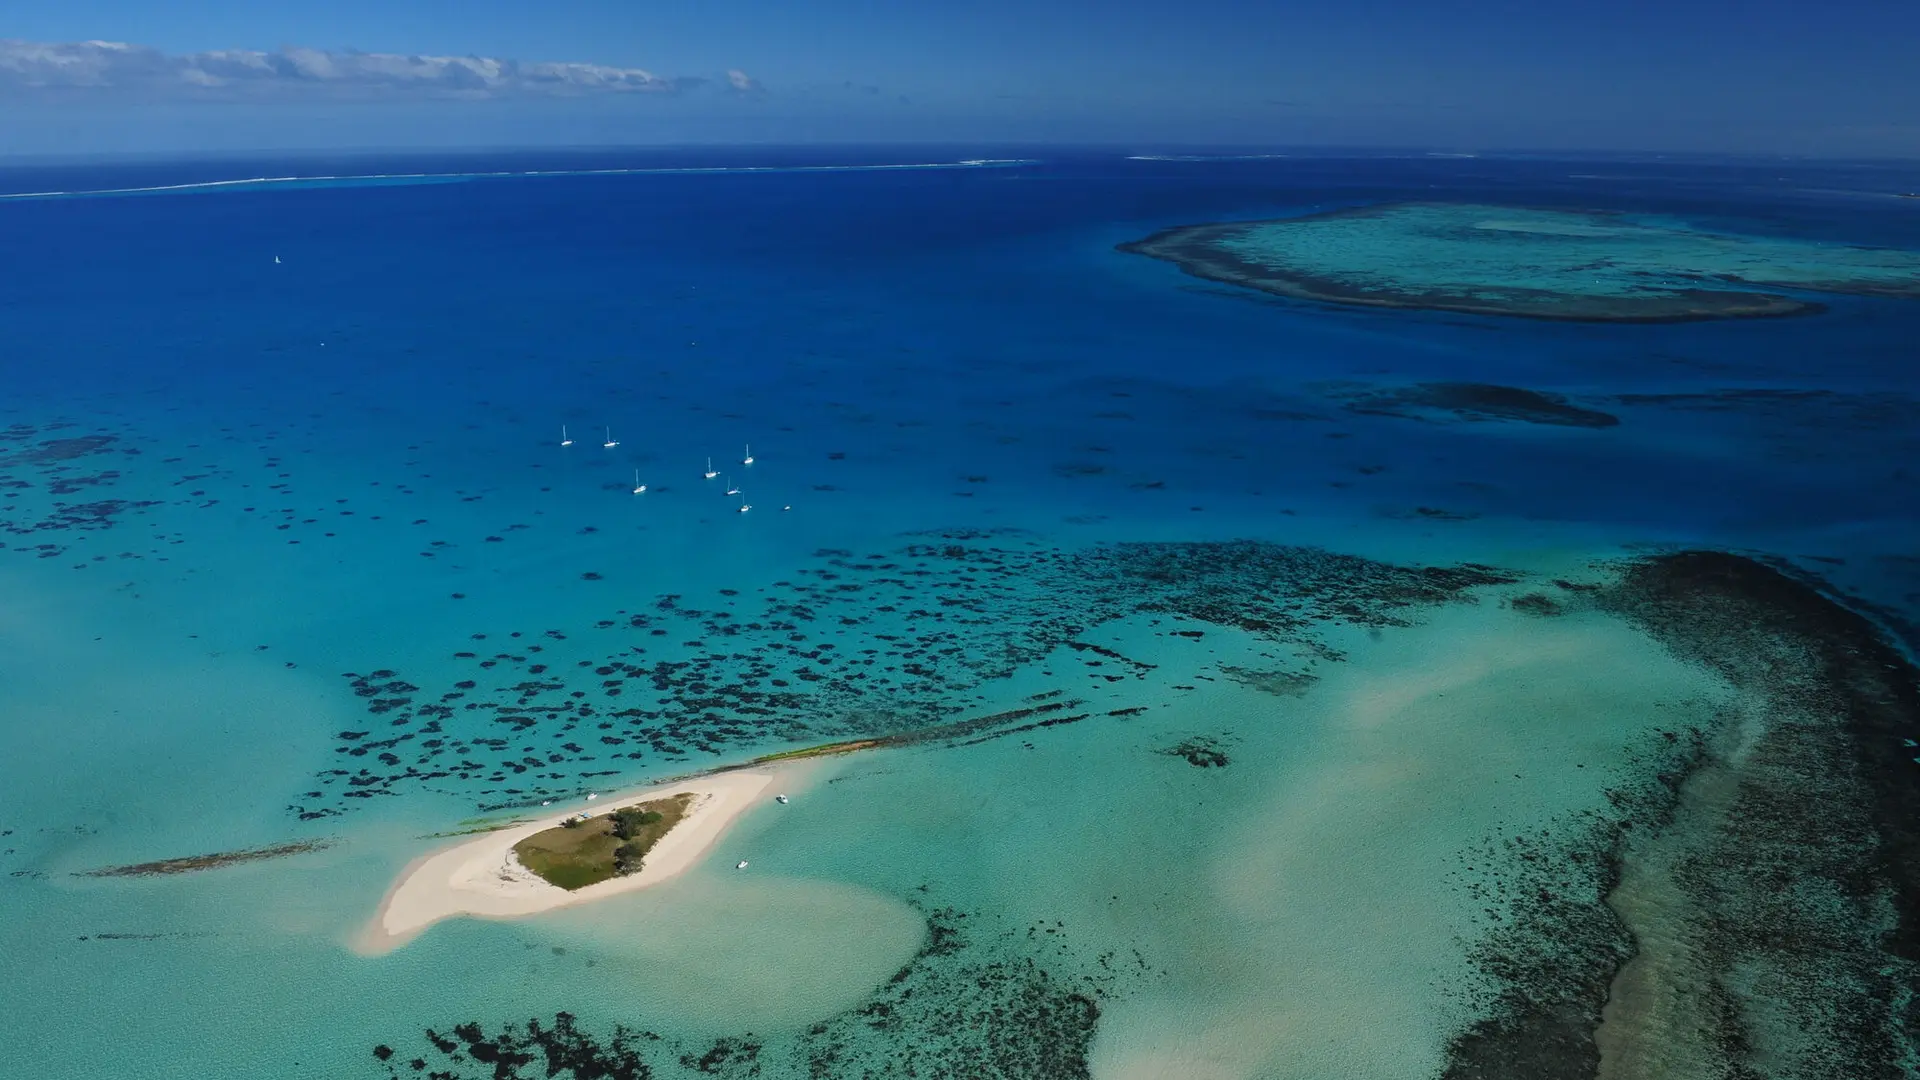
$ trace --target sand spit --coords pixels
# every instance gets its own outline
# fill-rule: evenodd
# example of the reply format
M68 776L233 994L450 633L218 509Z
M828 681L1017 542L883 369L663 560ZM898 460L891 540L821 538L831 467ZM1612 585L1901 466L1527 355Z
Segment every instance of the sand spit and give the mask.
M569 804L562 812L480 835L415 861L403 873L355 944L360 952L381 953L399 947L433 923L448 917L516 918L592 901L653 885L684 872L703 855L738 816L758 803L773 800L766 792L777 770L764 768L721 772L659 784L640 790ZM653 846L640 872L571 891L550 884L522 866L511 852L515 844L588 808L597 815L625 806L682 793L698 796L689 814Z

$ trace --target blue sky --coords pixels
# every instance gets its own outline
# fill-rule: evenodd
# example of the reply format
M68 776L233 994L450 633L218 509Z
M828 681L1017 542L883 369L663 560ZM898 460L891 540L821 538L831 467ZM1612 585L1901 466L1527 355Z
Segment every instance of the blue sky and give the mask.
M1140 144L1318 144L1456 149L1645 149L1920 157L1920 5L1893 0L1513 2L1509 0L1327 0L1323 2L975 0L964 2L693 0L251 0L14 0L0 29L0 152L35 152L325 146L743 141L1030 141ZM499 58L503 65L406 63L411 56ZM141 47L107 54L74 45L93 39Z

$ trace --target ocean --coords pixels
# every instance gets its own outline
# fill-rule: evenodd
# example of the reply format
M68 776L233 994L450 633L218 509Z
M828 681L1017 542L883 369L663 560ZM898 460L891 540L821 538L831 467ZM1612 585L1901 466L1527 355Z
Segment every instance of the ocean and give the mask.
M537 1019L544 1053L607 1054L625 1029L637 1076L1279 1078L1664 1074L1617 1044L1677 1013L1609 1014L1585 1064L1468 1072L1480 1035L1512 1031L1542 954L1576 1014L1665 942L1613 895L1622 878L1645 892L1689 843L1779 854L1778 837L1724 838L1709 779L1742 770L1791 703L1729 662L1628 568L1697 549L1732 553L1789 636L1847 613L1904 663L1920 640L1920 302L1821 293L1818 315L1631 326L1325 305L1208 282L1115 247L1172 226L1420 200L1632 212L1749 234L1920 251L1920 166L1699 160L1181 155L898 147L383 156L22 166L1 171L0 316L0 1011L0 1074L25 1078L492 1076L497 1033ZM352 944L404 867L479 820L832 738L939 734L821 763L786 805L751 812L697 869L663 886L533 920L446 922L384 957ZM1877 989L1886 1017L1819 1029L1745 948L1672 930L1725 1034L1675 1049L1785 1077L1849 1039L1913 1076L1912 1022ZM1884 809L1920 783L1912 745L1857 722L1820 790L1865 852L1903 850ZM1790 857L1790 873L1843 882L1831 925L1862 925L1861 965L1821 977L1912 983L1897 895ZM1583 426L1486 409L1431 387L1518 387L1611 419ZM102 869L292 844L290 854L179 873L98 874Z

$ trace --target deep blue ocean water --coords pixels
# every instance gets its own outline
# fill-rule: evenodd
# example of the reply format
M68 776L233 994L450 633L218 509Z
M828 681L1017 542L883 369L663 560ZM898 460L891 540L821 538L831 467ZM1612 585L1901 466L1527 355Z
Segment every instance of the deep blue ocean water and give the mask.
M1575 324L1328 307L1235 290L1114 249L1162 227L1415 198L1667 213L1714 228L1920 250L1920 168L1796 163L1447 159L1138 160L1115 154L926 149L468 156L94 165L0 171L0 192L88 192L262 177L435 175L429 180L337 181L0 201L0 430L19 425L2 452L0 674L0 951L16 959L0 1007L16 1024L9 1075L183 1076L338 1076L386 1032L564 1008L620 1019L617 994L569 999L579 970L490 969L488 949L558 958L606 948L605 927L562 927L573 954L531 930L454 927L389 960L355 958L341 943L429 832L512 798L446 781L352 804L313 785L336 758L338 730L371 725L343 674L391 670L434 693L461 677L453 651L543 640L571 666L599 621L778 586L834 557L896 550L908 533L1017 536L1038 551L1107 542L1266 540L1404 562L1563 566L1667 546L1713 545L1787 559L1875 607L1891 626L1920 621L1920 303L1832 296L1816 317L1643 326ZM1350 409L1354 393L1445 380L1552 392L1620 419L1604 429ZM850 860L842 878L874 893L818 900L822 943L851 904L907 927L814 1001L819 1016L850 1005L918 931L897 909L906 881ZM313 860L122 883L72 877L87 868L320 836L346 841ZM597 763L609 786L778 744L772 727L700 754ZM955 710L986 709L1019 695L975 682L952 690ZM978 604L987 621L1046 608L1045 594ZM43 461L20 458L48 439L111 438ZM754 508L746 514L700 475L708 457ZM984 158L1011 162L926 169L819 168ZM879 624L831 631L844 651L869 646ZM774 1021L745 1008L742 1024L804 1024L800 1007ZM734 1017L662 1023L724 1032ZM140 1011L115 1031L96 1020Z

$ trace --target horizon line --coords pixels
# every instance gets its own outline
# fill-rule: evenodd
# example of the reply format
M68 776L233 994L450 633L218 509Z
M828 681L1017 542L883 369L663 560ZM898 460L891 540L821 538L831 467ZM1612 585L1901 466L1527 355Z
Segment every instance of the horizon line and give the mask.
M854 150L900 152L916 148L1050 150L1075 156L1106 153L1149 160L1163 152L1176 164L1181 157L1243 156L1249 159L1319 158L1410 158L1440 160L1506 159L1688 161L1894 165L1920 164L1920 151L1910 156L1874 155L1830 155L1768 151L1679 150L1636 148L1545 148L1518 146L1483 147L1321 143L1189 143L1106 140L847 140L792 142L744 140L641 143L479 143L463 146L353 145L314 147L187 148L166 150L0 151L0 169L69 164L205 162L264 157L299 159L334 157L450 157L491 154L648 153L751 151L821 151Z

